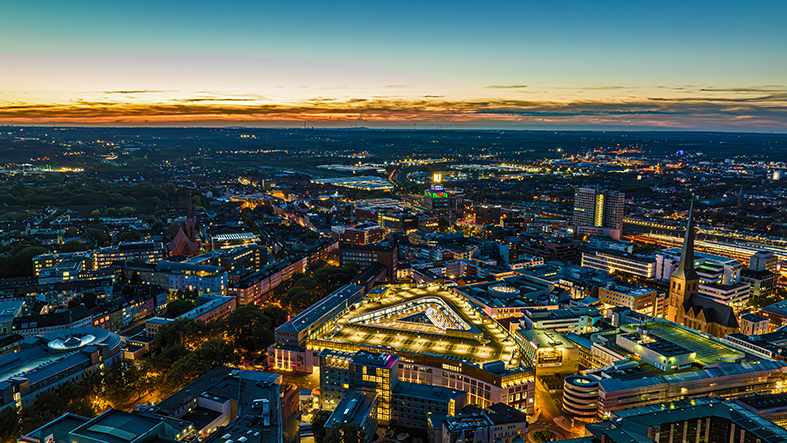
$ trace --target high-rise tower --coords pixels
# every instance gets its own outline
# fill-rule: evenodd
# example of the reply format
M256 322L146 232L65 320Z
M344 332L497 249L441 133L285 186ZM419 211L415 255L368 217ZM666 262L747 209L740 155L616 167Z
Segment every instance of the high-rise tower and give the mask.
M619 239L622 228L624 215L625 194L616 191L602 190L591 188L576 188L574 198L574 204L573 223L581 233L596 234L602 234Z

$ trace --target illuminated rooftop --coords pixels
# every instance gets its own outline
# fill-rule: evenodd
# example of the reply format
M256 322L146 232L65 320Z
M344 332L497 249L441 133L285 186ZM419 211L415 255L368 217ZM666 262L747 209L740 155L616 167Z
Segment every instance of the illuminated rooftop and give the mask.
M519 358L515 344L500 326L457 293L436 284L412 286L391 286L371 292L336 318L334 324L312 337L322 347L344 349L349 345L379 352L394 351L445 356L449 358L481 364L502 360L507 366L519 364Z

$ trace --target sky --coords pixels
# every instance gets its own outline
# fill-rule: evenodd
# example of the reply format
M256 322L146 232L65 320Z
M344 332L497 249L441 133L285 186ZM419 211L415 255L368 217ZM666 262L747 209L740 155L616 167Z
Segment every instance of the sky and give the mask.
M642 129L787 132L787 1L528 1L283 1L191 0L125 1L1 0L0 5L0 124L204 125L365 127L575 129Z

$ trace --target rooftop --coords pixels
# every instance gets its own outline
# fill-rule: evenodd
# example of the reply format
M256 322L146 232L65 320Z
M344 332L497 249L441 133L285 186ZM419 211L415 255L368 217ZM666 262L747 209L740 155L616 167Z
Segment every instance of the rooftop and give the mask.
M647 326L653 336L660 338L680 346L696 353L695 361L705 366L715 363L725 361L734 361L745 356L742 352L719 341L693 330L668 322L649 322ZM624 325L620 328L631 332L636 331L639 325Z
M363 290L363 287L356 285L348 284L338 289L297 315L289 321L278 328L295 332L300 332L306 329L313 324L316 320L340 305L347 302L354 295Z
M369 391L358 388L354 388L347 391L329 417L324 426L327 428L349 423L354 423L362 429L364 424L375 406L377 402L378 394L372 391Z

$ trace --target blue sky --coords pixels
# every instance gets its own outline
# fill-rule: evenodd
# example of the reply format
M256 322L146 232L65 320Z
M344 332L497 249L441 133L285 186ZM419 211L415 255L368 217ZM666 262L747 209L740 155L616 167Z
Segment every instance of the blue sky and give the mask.
M107 123L124 121L133 122L147 116L161 121L241 119L254 122L264 113L275 123L329 117L338 123L364 119L380 126L415 121L434 124L539 127L603 126L785 131L787 126L784 110L787 80L787 2L675 1L648 2L528 1L504 2L365 2L157 1L118 2L30 0L0 5L0 120L27 122L54 120ZM567 110L571 117L542 123L524 114L557 108ZM210 98L219 108L165 106ZM581 119L593 109L601 109L604 119ZM103 94L108 91L158 91L141 94ZM393 114L384 112L386 105L401 111ZM372 105L354 107L359 99ZM664 99L672 106L665 111Z

